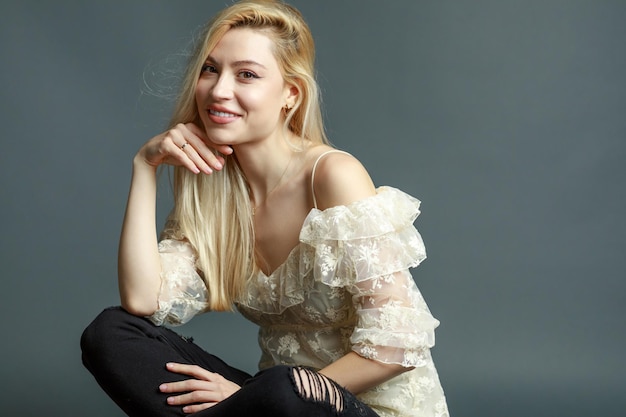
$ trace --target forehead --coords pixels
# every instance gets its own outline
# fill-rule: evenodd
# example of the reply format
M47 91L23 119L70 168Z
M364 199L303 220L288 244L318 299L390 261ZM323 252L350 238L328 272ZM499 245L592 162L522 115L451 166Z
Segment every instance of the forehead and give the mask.
M279 67L273 53L274 41L266 34L260 30L255 30L247 28L234 28L226 32L218 42L208 56L221 64L227 65L236 62L252 61L257 62L266 67Z

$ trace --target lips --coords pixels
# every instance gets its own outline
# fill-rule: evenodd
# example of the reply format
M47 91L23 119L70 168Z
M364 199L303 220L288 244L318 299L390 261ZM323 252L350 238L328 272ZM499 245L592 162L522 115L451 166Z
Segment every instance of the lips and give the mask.
M211 108L207 109L208 118L215 124L223 125L228 124L237 120L241 117L239 114L232 112L227 109L221 108L217 108L212 106Z
M233 117L238 117L238 115L233 113L223 111L219 111L210 109L208 110L209 114L219 117L230 117L235 118Z

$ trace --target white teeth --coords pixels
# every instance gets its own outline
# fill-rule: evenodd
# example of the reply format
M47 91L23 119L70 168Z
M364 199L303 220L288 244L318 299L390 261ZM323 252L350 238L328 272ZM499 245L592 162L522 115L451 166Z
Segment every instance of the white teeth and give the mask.
M231 113L216 111L209 109L209 113L216 116L221 117L235 117L236 115Z

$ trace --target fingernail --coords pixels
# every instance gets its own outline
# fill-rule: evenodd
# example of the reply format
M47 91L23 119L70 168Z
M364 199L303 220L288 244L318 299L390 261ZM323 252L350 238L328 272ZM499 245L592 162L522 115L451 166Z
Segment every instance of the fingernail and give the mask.
M223 169L221 168L223 167L221 163L217 162L215 164L215 168L219 170L219 169Z
M164 391L167 390L167 385L165 384L161 384L159 387L160 391Z

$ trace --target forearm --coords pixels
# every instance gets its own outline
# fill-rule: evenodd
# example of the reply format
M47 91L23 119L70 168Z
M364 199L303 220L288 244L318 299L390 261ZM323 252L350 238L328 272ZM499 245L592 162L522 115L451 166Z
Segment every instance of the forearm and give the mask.
M118 262L118 278L121 303L124 308L133 314L142 315L152 314L158 307L157 299L160 286L160 275L161 269L158 248L156 225L156 168L148 164L140 157L136 157L133 161L133 171L129 195L119 243Z
M320 370L320 373L332 379L340 385L346 388L352 393L357 394L367 390L411 369L400 365L392 364L387 364L365 358L354 352L350 352L341 358Z

